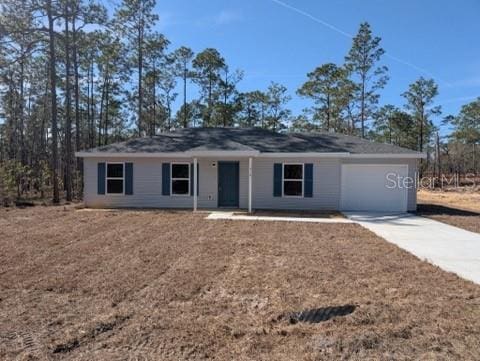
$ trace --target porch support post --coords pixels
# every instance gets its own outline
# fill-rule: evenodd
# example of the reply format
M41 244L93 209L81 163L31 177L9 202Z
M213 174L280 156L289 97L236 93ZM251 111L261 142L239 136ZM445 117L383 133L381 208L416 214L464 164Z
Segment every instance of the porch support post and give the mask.
M252 211L252 157L249 157L249 161L248 174L249 178L248 179L248 212L251 213Z
M193 171L194 175L193 180L193 190L194 188L193 197L193 210L194 212L197 211L197 200L198 196L197 191L197 181L198 173L197 175L198 169L197 163L197 158L194 158L193 167L194 168Z

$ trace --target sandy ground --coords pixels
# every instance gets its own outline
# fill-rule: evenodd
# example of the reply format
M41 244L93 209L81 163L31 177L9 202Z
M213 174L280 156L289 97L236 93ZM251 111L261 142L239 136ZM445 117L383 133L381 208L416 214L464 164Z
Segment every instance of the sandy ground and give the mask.
M474 232L480 233L480 192L454 191L455 190L445 191L430 191L422 190L418 192L418 214L424 216L449 224Z
M418 199L419 203L428 204L434 204L452 207L453 208L467 210L476 212L480 212L480 191L475 192L471 192L463 191L465 192L451 190L449 191L434 191L420 190L418 193Z
M480 359L480 287L419 260L355 224L318 224L228 221L206 221L205 215L186 212L138 211L77 211L71 208L37 207L31 209L0 211L0 360L233 360L420 359L427 360ZM358 306L352 314L317 324L290 323L286 314L304 309L349 304Z

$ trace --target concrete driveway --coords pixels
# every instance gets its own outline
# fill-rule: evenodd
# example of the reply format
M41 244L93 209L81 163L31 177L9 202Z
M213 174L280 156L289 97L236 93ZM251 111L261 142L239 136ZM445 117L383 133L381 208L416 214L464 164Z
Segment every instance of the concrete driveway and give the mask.
M420 258L438 266L447 271L453 272L464 278L480 284L480 234L468 231L430 219L410 214L389 214L344 212L347 217L390 242L395 244Z

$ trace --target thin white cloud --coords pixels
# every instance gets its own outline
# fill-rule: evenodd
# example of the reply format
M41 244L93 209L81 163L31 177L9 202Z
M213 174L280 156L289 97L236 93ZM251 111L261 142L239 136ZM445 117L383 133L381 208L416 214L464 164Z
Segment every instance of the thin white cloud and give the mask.
M347 38L352 39L353 35L339 28L334 25L319 18L305 11L291 5L283 1L279 0L270 0L270 1L291 11L301 15L315 22L320 24L325 27ZM392 60L409 67L423 74L428 76L439 80L447 86L452 86L449 82L439 77L434 75L429 71L410 62L389 54L388 52L384 55Z
M241 20L242 19L242 15L238 11L228 10L221 10L214 18L214 23L218 25L227 25Z
M176 18L172 12L162 11L159 14L159 18L158 27L160 30L164 30L164 29L176 24L179 22Z
M203 17L199 19L195 22L197 26L203 27L208 26L224 26L229 25L233 23L241 21L243 17L242 13L233 10L225 9L213 15Z
M464 96L460 97L452 98L445 99L437 102L439 104L443 104L460 103L472 101L478 98L480 98L480 95L472 95L470 96Z
M278 0L270 0L273 2L283 7L295 12L316 22L342 35L348 38L353 38L352 34L342 30L339 28L327 22L316 17L311 14L300 9L290 5L282 1Z
M459 88L475 88L480 87L480 76L474 77L476 76L471 76L473 77L463 78L465 79L460 79L451 83L448 87Z

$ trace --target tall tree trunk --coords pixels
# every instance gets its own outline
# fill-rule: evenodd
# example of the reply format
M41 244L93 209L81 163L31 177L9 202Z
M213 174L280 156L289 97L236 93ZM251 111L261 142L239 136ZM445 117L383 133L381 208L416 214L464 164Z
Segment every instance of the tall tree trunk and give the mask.
M99 117L98 128L98 146L100 146L102 145L101 141L102 123L103 116L104 110L105 95L106 83L106 76L105 76L102 88L101 98L100 105Z
M20 89L19 110L19 114L18 118L19 120L18 124L20 140L19 142L20 148L20 157L22 164L26 164L26 156L27 152L25 146L25 125L24 102L24 76L25 62L24 51L23 46L21 46L20 73Z
M153 101L152 103L153 107L153 111L151 124L150 129L150 136L155 136L156 132L156 85L157 81L156 76L156 64L154 59L153 62L153 76L152 93Z
M183 124L184 128L188 128L187 111L187 79L188 73L187 64L185 61L184 65L183 80Z
M90 108L90 120L91 142L90 147L94 148L95 142L95 117L94 96L94 77L93 73L94 73L93 67L94 67L93 61L92 59L90 66L90 98L88 99Z
M421 116L420 121L420 125L419 142L419 151L422 152L423 152L424 138L424 123L423 110Z
M419 142L419 151L423 153L424 145L424 121L425 123L424 115L424 111L423 107L421 107L420 118L420 123ZM424 162L423 158L421 160L420 158L420 163L419 172L421 178L423 175ZM427 168L428 166L428 157L427 159Z
M330 131L330 119L331 109L330 98L330 94L327 94L327 125L326 130L329 131Z
M109 96L110 86L109 88L110 82L107 74L106 84L105 99L105 112L104 131L104 145L108 145L108 134L109 116Z
M66 3L64 11L65 11L64 19L65 23L65 69L66 73L65 77L66 83L65 84L66 89L65 93L66 103L65 135L65 177L66 201L72 201L72 161L73 159L72 154L71 131L72 127L71 114L71 96L70 73L71 72L70 65L70 51L69 16L69 10L68 3Z
M209 78L208 97L208 102L207 121L207 126L211 126L210 122L211 122L212 103L212 95L213 81L212 76L213 75L209 74Z
M42 151L41 155L42 155L41 159L43 160L47 159L48 148L48 131L47 127L48 119L47 120L48 114L48 97L49 85L47 81L45 84L44 100L43 105L43 112L41 124L41 147ZM48 70L47 68L47 72L48 74Z
M8 151L7 151L9 159L16 159L16 143L15 130L16 128L14 110L14 101L13 96L14 92L14 87L13 72L10 70L8 78L8 94L11 94L8 98L8 111L11 116L7 118L8 126L7 128L8 132L7 136L8 142Z
M90 95L91 90L90 87L90 66L88 66L87 71L87 117L88 137L88 143L89 147L93 147L92 142L93 135L92 128L93 124L91 121L91 111L90 106L91 108Z
M365 138L365 86L366 80L364 75L362 75L362 82L361 101L361 130L362 138Z
M225 82L224 97L223 116L223 126L226 127L227 125L227 111L228 93L228 70L226 67L225 72Z
M39 128L37 123L33 124L30 123L27 131L31 129L32 136L29 152L26 152L25 156L26 158L26 164L33 168L36 173L38 170L38 164L40 151L39 146L39 132ZM34 87L30 86L28 90L27 103L27 114L26 112L27 119L31 119L32 111L32 106L33 88ZM31 84L31 79L28 79L30 83Z
M172 130L171 129L171 112L172 114L171 107L171 103L169 91L166 95L167 101L167 106L168 124L168 131Z
M142 83L143 63L143 25L141 25L139 29L138 38L138 116L137 114L138 122L138 126L139 136L142 136L143 119L142 115L143 103L143 87Z
M75 0L74 6L74 10L72 20L72 52L74 72L74 80L75 114L75 150L77 151L81 150L81 136L82 132L80 122L80 107L79 105L80 101L79 76L78 53L78 44L76 24L76 20L78 8L78 5ZM76 168L79 175L83 174L82 173L82 158L76 158Z
M57 118L56 80L57 82L56 65L55 40L54 23L54 19L52 5L52 0L47 0L48 31L49 35L49 61L50 83L51 111L52 131L52 172L53 194L53 203L58 204L59 202L59 193L58 170L58 152L57 135L58 131Z
M46 118L47 116L46 107L45 105L43 110L44 112L41 118L39 133L40 137L39 142L40 140L39 149L40 147L39 155L39 159L43 160L45 158L46 150L46 142L45 138L46 128Z
M441 169L441 157L440 140L438 131L437 130L436 137L436 160L437 176L439 180L441 177L442 172Z

